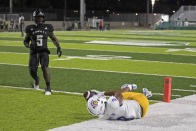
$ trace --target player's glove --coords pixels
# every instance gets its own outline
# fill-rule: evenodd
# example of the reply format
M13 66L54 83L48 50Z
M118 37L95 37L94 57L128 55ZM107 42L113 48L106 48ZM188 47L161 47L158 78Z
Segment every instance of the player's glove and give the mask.
M99 96L104 96L104 92L99 91L95 90L90 90L93 92L94 92Z
M121 90L122 89L127 87L131 90L129 91L137 89L137 85L135 84L125 84L121 86Z
M61 48L59 47L57 47L57 53L58 57L61 57L62 53Z
M24 44L26 48L30 48L30 47L29 43L25 42L24 43Z

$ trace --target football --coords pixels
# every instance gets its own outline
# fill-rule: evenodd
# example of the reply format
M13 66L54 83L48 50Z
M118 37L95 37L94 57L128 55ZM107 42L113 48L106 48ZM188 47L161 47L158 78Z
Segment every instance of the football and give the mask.
M86 101L88 101L88 99L92 97L92 96L98 94L95 92L91 91L87 91L83 93L83 95Z

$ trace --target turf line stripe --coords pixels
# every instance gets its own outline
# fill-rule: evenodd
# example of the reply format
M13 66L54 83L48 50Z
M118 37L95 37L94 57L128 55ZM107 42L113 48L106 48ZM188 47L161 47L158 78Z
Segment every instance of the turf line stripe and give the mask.
M172 89L172 90L185 92L196 92L196 90L190 90L178 89Z
M10 86L0 85L0 87L8 88L17 89L30 90L36 91L40 91L44 92L45 90L44 89L40 89L36 90L32 88L18 87ZM83 95L83 93L74 92L70 92L62 91L52 90L52 92L59 93L69 94L74 95ZM160 102L162 101L156 100L150 100L148 101L155 102Z
M31 90L40 91L44 92L46 90L42 89L37 89L37 90L32 88L18 87L10 86L0 85L0 87L11 88L20 89L27 90ZM59 93L69 94L78 95L83 95L83 93L74 92L70 92L62 91L52 90L52 92Z
M156 74L139 73L131 72L122 72L114 71L100 70L85 69L77 68L72 68L58 67L48 67L51 68L56 69L60 69L75 70L89 71L96 72L105 72L112 73L127 74L132 74L141 75L154 76L167 77L165 76L172 77L181 78L196 79L196 77L181 76L164 75ZM28 65L20 64L16 64L4 63L0 63L0 65L8 65L19 66L23 66L28 67Z
M163 96L165 94L159 93L152 93L152 95L159 95ZM181 97L181 95L170 95L172 96Z
M26 53L14 52L0 52L0 53L4 53L17 54L26 54L24 55L28 54L27 55L30 53ZM57 56L59 55L54 55L50 54L50 56ZM61 55L61 56L65 56L66 57L65 55Z

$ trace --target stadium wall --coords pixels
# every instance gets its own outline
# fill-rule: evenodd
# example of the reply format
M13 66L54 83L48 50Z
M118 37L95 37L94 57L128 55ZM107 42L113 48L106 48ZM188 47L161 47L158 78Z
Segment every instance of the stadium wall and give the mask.
M139 22L112 22L108 21L103 23L105 24L103 25L108 25L108 24L110 25L110 29L130 29L140 27L138 23ZM65 21L67 22L61 21L46 21L46 23L51 24L53 25L55 30L59 30L59 31L63 30L67 30L67 28L71 27L74 22L76 22L76 21ZM25 26L32 24L34 24L34 21L25 21ZM85 23L85 29L91 29L88 26L87 20ZM78 22L80 21L77 21L77 23Z

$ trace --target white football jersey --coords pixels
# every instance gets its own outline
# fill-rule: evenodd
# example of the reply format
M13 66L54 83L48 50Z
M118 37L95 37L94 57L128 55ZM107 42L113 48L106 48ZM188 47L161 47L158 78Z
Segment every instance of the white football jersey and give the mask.
M142 112L141 106L136 102L138 101L132 100L123 100L123 104L121 105L120 106L118 99L117 101L116 97L113 96L109 98L106 104L106 107L104 115L100 116L101 119L118 120L130 120L137 119L141 118Z

